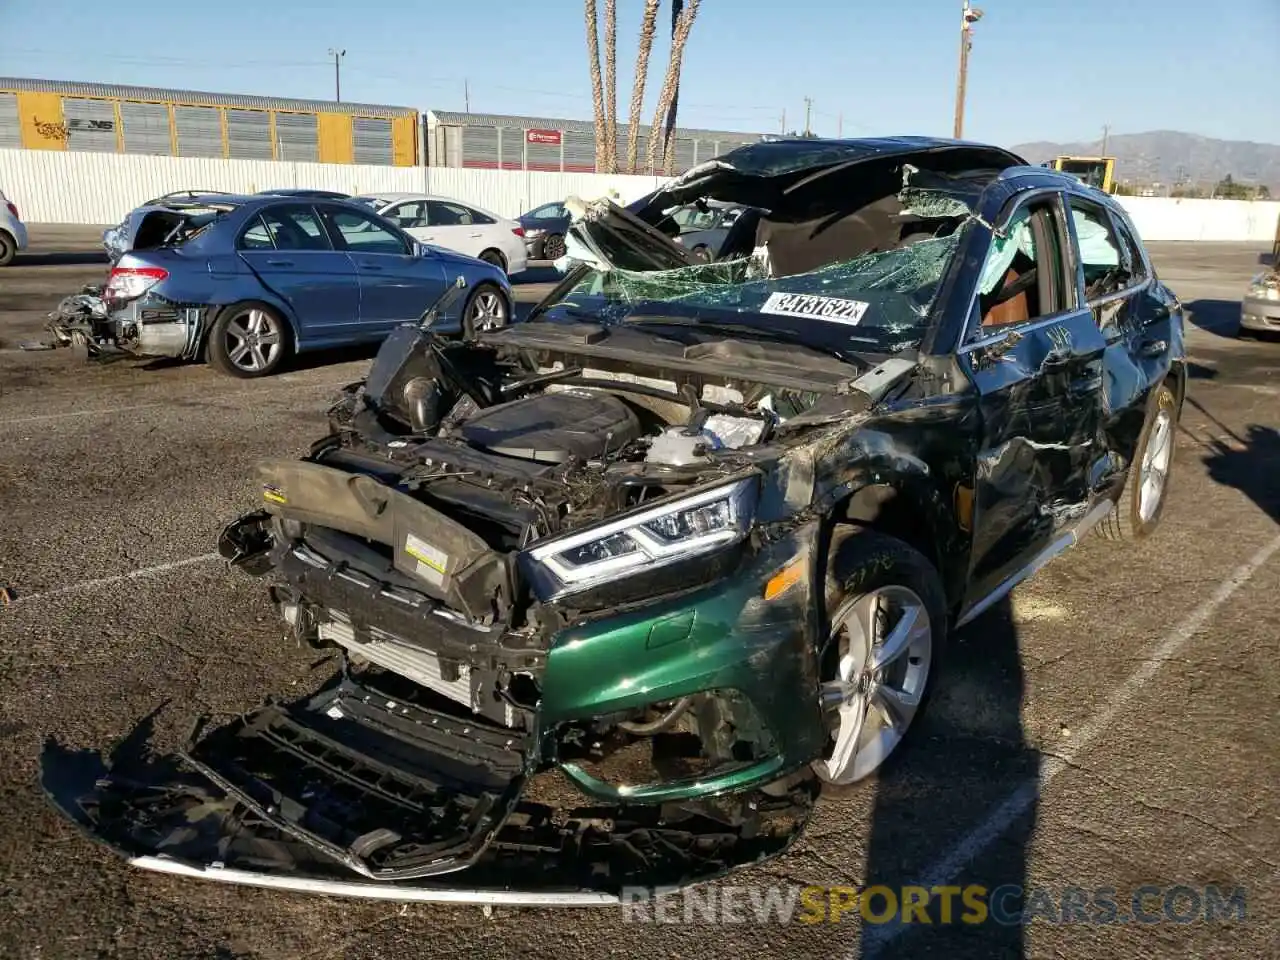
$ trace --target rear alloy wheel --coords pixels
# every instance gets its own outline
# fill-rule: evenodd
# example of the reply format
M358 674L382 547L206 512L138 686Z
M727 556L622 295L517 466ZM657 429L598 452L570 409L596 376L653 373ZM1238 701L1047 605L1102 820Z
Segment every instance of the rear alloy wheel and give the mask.
M10 264L16 255L16 243L7 233L0 231L0 267L6 266Z
M830 740L813 768L821 779L833 785L850 785L880 770L891 755L899 749L925 705L935 677L947 631L945 603L940 578L928 560L904 542L875 532L846 528L836 533L826 592L831 629L824 659L820 692Z
M1099 533L1108 539L1125 541L1142 539L1151 534L1158 525L1164 508L1171 473L1176 442L1177 401L1173 391L1163 383L1157 390L1154 405L1142 430L1122 493L1113 512L1098 525Z
M289 332L286 322L278 313L262 304L250 303L228 306L218 316L210 332L207 352L210 361L223 372L239 378L255 378L269 375L277 369L289 352Z
M497 267L505 273L507 269L507 263L505 257L497 250L490 249L484 251L480 254L478 259Z
M566 251L565 237L557 234L549 235L544 241L542 251L543 259L554 261L559 259L565 255Z
M464 330L467 335L498 329L507 325L510 321L510 307L505 296L495 287L489 284L482 284L473 291L464 308Z

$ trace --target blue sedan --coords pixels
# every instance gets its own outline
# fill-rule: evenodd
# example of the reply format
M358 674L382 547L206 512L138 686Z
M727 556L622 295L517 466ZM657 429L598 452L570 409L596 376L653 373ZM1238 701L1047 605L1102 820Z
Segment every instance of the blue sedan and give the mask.
M307 350L381 341L396 325L415 320L462 277L467 291L436 323L445 332L467 328L490 329L507 324L512 316L512 294L504 271L488 263L416 241L395 225L365 209L342 201L308 198L211 194L191 196L135 211L123 226L122 250L102 294L107 310L94 339L139 355L206 360L228 375L245 378L268 376L290 355Z

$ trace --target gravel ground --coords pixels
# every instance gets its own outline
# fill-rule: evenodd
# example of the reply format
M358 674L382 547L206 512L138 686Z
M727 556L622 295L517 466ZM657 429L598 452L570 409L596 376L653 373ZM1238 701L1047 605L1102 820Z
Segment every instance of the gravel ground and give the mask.
M103 276L92 229L34 227L35 251L0 273L0 577L19 596L0 616L0 955L7 957L273 958L484 957L739 957L745 955L944 957L1280 957L1278 829L1280 586L1280 344L1236 339L1237 301L1261 251L1244 245L1153 244L1157 268L1193 311L1187 337L1195 374L1181 430L1171 497L1160 534L1135 549L1090 538L963 632L923 736L890 778L823 799L804 841L787 857L732 877L730 884L1022 885L1039 918L1027 924L914 924L900 928L861 922L855 909L839 923L627 923L619 910L547 911L373 904L241 889L138 872L82 837L48 807L36 784L36 757L50 734L73 746L104 746L160 705L159 738L173 744L196 712L244 710L271 693L313 686L330 666L284 642L261 585L208 560L218 528L253 503L249 466L261 455L298 455L323 428L323 411L334 389L363 375L370 355L327 354L263 382L236 382L203 368L126 362L92 366L69 352L21 352L59 297ZM1052 923L1068 888L1115 888L1121 917L1141 885L1245 888L1247 919L1228 922ZM521 301L537 300L546 283L521 284ZM171 568L131 579L109 579L166 563Z

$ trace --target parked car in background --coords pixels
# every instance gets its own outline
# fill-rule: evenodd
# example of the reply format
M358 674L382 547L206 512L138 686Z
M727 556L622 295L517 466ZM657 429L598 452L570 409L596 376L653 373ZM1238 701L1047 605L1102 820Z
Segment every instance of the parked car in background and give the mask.
M445 197L410 193L389 193L353 197L354 202L362 203L422 242L458 252L491 263L511 275L526 270L528 256L525 248L524 231L520 223L475 206Z
M381 217L347 202L262 195L249 196L215 195L185 197L135 210L122 228L122 247L102 293L107 316L86 320L90 329L60 332L70 341L76 333L98 348L118 348L140 355L207 360L225 373L239 377L258 377L273 373L290 353L380 340L397 325L415 319L461 277L469 290L439 323L442 329L461 329L464 321L478 330L504 326L512 317L512 298L506 275L494 265L423 244Z
M565 237L571 218L570 214L562 202L552 202L537 207L521 216L518 221L524 229L527 253L530 260L557 260L566 253Z
M1280 221L1278 221L1271 255L1270 268L1254 276L1242 301L1240 329L1241 334L1280 336Z
M6 266L12 261L17 252L26 249L28 243L27 230L20 217L17 206L0 191L0 266Z
M686 206L673 214L672 218L681 229L675 240L701 260L708 261L716 258L732 226L746 208L742 205L715 201L706 201L702 203Z

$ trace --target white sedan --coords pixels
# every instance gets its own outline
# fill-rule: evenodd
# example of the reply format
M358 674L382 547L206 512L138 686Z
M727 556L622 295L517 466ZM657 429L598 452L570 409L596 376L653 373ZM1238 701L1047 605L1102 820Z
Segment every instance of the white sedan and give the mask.
M524 271L528 265L523 229L518 222L497 215L474 205L444 197L422 194L390 193L353 197L354 202L363 204L394 223L418 240L483 260L499 267L511 275Z

